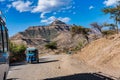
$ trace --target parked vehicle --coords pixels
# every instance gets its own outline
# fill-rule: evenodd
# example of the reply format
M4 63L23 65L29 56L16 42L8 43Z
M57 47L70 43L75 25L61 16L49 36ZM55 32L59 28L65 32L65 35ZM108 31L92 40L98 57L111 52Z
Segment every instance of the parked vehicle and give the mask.
M26 61L29 63L35 62L39 63L39 59L38 52L37 48L33 47L29 47L28 49L27 47L26 54Z
M4 21L4 17L1 13L0 16L0 80L6 80L6 78L9 68L9 59L8 50L9 52L8 47L8 30L6 26L5 19Z

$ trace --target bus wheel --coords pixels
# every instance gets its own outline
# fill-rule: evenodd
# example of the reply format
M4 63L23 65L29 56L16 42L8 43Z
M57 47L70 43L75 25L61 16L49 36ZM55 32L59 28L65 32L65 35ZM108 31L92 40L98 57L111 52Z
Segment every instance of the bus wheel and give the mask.
M4 73L4 75L3 80L6 80L6 73Z

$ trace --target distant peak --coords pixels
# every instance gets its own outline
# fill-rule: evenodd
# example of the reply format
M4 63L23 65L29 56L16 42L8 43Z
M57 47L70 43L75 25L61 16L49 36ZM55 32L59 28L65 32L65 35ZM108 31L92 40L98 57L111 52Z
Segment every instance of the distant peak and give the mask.
M52 22L51 25L63 25L64 24L65 26L65 23L57 19L54 19L56 20Z

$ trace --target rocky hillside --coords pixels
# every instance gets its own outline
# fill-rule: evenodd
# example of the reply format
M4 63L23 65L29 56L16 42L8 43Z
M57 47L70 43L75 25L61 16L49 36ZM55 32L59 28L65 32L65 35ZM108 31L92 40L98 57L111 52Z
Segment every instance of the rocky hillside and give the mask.
M106 38L102 38L94 41L89 44L84 48L76 54L74 56L80 60L80 61L88 64L97 68L98 68L98 72L99 71L109 74L119 77L120 77L120 34L116 34L116 35L109 36L106 40Z
M12 37L11 36L11 41L17 43L17 44L21 44L21 43L25 44L29 47L30 46L34 46L38 48L38 49L43 51L45 50L45 46L44 48L45 44L46 44L52 41L55 42L57 42L58 50L62 50L62 51L66 49L73 48L75 48L79 46L81 44L79 43L84 43L83 45L87 43L86 39L85 38L82 34L78 34L73 36L71 34L70 28L71 30L71 26L70 26L63 22L59 20L55 20L55 21L50 24L51 25L45 26L34 26L30 27L24 31L22 32L20 32Z

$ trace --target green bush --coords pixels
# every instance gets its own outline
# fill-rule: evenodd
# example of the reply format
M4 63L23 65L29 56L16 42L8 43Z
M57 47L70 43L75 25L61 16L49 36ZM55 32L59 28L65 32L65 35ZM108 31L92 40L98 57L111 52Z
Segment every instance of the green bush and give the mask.
M77 50L81 50L83 46L83 44L84 43L80 42L79 43L75 48L74 50L76 51Z
M44 46L48 49L52 49L51 50L57 49L57 43L55 42L51 42L47 44Z
M24 61L26 56L25 54L26 46L24 44L20 44L20 45L10 42L9 49L10 47L10 63L17 62Z
M71 31L73 36L76 34L80 34L87 35L90 30L89 28L85 28L81 26L73 26L72 28L71 26Z
M115 34L116 32L112 30L105 30L107 31L102 31L103 36L107 36Z
M78 34L82 33L82 29L84 28L75 26L71 28L71 32L77 34Z

